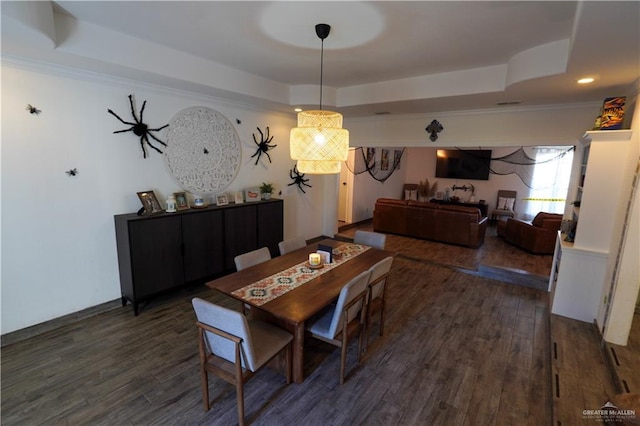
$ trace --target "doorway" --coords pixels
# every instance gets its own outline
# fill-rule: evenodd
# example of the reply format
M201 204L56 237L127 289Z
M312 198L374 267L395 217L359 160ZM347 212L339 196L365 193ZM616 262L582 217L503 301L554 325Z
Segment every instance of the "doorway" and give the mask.
M351 170L354 170L355 148L349 148L348 158L346 162L342 165L340 174L338 194L339 198L338 203L338 227L350 224L352 223L353 211L353 195L354 175Z

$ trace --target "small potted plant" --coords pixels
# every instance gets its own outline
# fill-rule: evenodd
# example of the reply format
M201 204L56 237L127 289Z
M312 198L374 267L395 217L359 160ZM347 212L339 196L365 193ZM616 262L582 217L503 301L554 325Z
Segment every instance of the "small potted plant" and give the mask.
M260 190L263 195L263 199L265 200L269 200L274 190L274 188L273 184L269 183L264 183L264 181L260 187Z

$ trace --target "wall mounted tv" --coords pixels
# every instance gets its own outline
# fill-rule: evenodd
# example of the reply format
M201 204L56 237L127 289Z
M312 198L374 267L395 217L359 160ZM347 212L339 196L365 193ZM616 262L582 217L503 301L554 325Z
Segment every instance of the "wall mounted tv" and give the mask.
M459 179L478 180L489 180L490 161L492 152L491 150L437 150L436 173L436 177L443 178Z

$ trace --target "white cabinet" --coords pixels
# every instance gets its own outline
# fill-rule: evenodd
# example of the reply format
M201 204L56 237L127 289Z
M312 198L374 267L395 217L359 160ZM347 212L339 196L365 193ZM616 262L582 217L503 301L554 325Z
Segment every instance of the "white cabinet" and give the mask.
M552 313L579 320L589 322L596 320L602 325L602 307L606 302L609 260L610 253L619 236L615 231L616 222L628 195L625 175L632 131L627 130L587 132L581 141L586 166L582 163L580 173L574 173L571 187L576 189L576 200L580 200L580 206L568 218L578 219L574 243L564 241L565 236L559 233L557 241L549 287L551 293Z
M564 235L558 232L556 247L550 283L551 301L551 313L586 322L592 322L597 317L600 305L608 259L608 253L590 250L581 250L573 244L564 241Z

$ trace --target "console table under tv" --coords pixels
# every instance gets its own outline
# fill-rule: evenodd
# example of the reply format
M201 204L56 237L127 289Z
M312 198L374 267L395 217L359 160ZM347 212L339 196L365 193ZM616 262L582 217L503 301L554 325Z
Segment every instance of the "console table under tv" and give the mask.
M465 202L448 200L431 199L430 202L439 204L450 205L454 205L478 208L480 210L482 217L487 217L488 213L488 205L485 203L469 203Z

